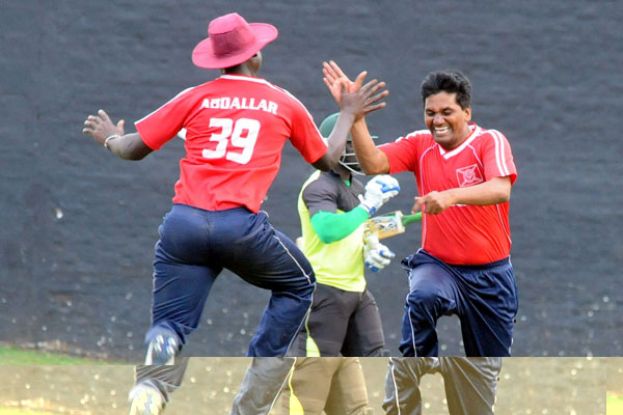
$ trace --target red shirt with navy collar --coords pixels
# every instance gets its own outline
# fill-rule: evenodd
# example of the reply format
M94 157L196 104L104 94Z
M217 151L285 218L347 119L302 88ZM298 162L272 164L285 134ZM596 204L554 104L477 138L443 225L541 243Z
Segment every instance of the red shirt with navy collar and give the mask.
M379 147L388 157L391 174L407 171L414 172L419 194L424 196L432 191L441 191L454 188L473 186L497 177L510 177L511 184L515 182L517 175L509 142L503 134L496 130L486 130L474 124L470 124L471 133L461 145L448 152L435 142L429 130L415 131L392 142ZM508 257L511 249L511 235L509 223L509 202L484 206L466 205L453 206L436 215L429 214L423 215L422 234L422 246L429 253L447 263L457 265L477 265L489 263Z
M185 156L180 162L180 179L176 182L173 202L209 210L223 210L243 206L254 212L259 211L268 190L279 171L283 146L288 139L309 164L316 162L326 153L327 148L310 114L301 102L285 90L259 78L236 75L223 75L213 81L185 90L153 112L135 123L136 128L144 143L153 150L158 150L181 131L185 131Z

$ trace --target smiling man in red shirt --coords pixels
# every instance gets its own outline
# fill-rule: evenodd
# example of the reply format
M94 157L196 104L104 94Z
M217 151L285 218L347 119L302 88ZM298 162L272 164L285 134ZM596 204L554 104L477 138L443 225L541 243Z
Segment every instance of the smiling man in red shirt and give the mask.
M404 356L434 356L438 355L437 320L443 315L457 314L460 320L466 356L509 356L511 351L512 333L518 305L516 284L510 259L511 239L509 221L509 199L517 174L508 140L501 132L483 128L471 122L471 83L461 72L441 71L430 73L423 82L421 89L426 130L412 132L390 143L377 147L371 139L363 116L358 116L351 130L356 153L362 167L367 174L392 174L409 171L414 174L419 195L415 199L413 211L423 211L422 248L402 261L409 270L410 292L406 301L400 349ZM325 82L339 104L341 98L335 83L347 79L335 62L324 65Z

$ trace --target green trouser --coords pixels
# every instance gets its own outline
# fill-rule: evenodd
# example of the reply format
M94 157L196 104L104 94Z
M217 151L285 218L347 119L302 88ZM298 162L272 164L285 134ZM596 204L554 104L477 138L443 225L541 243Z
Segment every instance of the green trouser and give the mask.
M404 357L402 358L390 358L386 382L385 399L382 407L387 415L420 415L422 411L422 399L419 387L420 380L425 374L440 373L443 377L446 396L450 415L488 415L493 414L493 407L495 400L497 382L503 360L499 357L443 357L437 358L415 357Z
M368 399L364 376L358 359L341 357L329 358L313 358L254 358L244 378L239 392L234 400L231 415L320 415L324 412L328 415L370 415L372 410L368 405Z

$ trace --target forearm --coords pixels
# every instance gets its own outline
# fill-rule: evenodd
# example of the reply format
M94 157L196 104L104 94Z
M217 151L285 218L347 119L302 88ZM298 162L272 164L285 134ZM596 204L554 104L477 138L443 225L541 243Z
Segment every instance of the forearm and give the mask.
M365 119L362 117L354 123L351 129L351 134L353 138L353 144L357 158L364 172L370 175L389 173L389 162L386 155L380 150L376 146L369 133Z
M343 111L340 112L333 130L328 139L328 155L332 162L337 163L344 151L349 131L355 119L354 114Z
M339 164L339 160L344 151L346 144L348 134L355 117L353 113L346 111L340 111L338 118L334 127L328 139L328 149L326 154L313 164L314 167L320 170L325 171L333 170L337 168Z
M112 153L121 158L127 160L140 160L149 154L152 150L144 144L139 134L137 133L133 133L131 134L111 136L106 142L106 146Z
M321 211L313 215L311 219L312 226L321 241L326 244L341 240L351 234L363 223L368 219L368 214L366 210L361 207L357 207L343 214Z
M510 200L511 186L509 177L497 177L483 183L473 186L458 188L447 190L452 200L452 205L462 204L465 205L488 205L506 202Z

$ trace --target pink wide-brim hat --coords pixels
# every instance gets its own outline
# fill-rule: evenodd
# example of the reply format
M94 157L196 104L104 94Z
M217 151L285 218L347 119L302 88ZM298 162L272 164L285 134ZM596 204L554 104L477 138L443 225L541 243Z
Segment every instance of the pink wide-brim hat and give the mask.
M248 60L266 45L276 39L278 35L278 29L272 25L264 23L248 23L243 17L235 12L216 18L209 23L208 30L208 37L197 44L192 52L192 61L198 67L210 69L220 69L235 66Z

